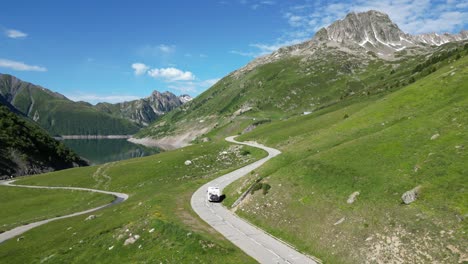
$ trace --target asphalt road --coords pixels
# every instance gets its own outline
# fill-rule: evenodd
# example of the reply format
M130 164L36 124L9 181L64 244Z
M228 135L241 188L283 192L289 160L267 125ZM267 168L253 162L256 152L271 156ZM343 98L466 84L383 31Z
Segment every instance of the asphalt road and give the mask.
M238 142L234 140L234 136L225 139L230 142L260 148L268 152L268 156L251 164L224 175L200 187L193 195L191 199L191 205L194 211L206 222L246 253L261 263L298 263L302 264L309 263L319 263L310 257L299 252L290 246L268 234L264 231L252 225L246 221L240 218L219 203L211 203L207 201L206 194L208 186L214 186L222 189L231 183L264 164L265 162L281 153L279 150L267 147L260 144L248 142Z
M14 181L1 181L0 185L20 187L24 188L45 189L57 189L74 190L94 192L112 195L117 198L111 203L94 208L79 212L63 216L48 219L40 221L17 227L13 229L0 234L0 244L7 240L15 237L20 235L29 230L47 223L61 219L67 218L90 213L110 206L116 204L120 203L128 199L128 195L123 193L111 192L93 189L74 187L55 187L39 186L17 185L12 184Z

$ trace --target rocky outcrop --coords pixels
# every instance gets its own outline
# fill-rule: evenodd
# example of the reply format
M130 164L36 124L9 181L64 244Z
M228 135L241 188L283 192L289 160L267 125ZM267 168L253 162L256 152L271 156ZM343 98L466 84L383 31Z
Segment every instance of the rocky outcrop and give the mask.
M357 198L357 197L360 193L361 192L356 192L358 191L354 192L348 197L347 202L349 204L350 204L354 203Z
M377 11L371 10L371 11L360 13L350 13L343 19L335 22L326 28L322 28L313 39L313 41L321 42L325 41L346 42L356 43L361 46L386 47L390 49L397 49L404 44L412 44L407 39L408 35L401 31L397 25L392 22L388 15Z
M185 95L177 96L169 92L161 93L155 90L149 97L137 100L115 104L105 103L100 103L95 106L98 110L102 111L115 116L129 120L142 126L146 126L157 119L159 117L176 108L192 99L189 95Z
M421 190L421 186L418 186L414 188L413 189L408 191L403 194L401 198L404 204L409 204L417 200L417 199L420 194Z
M460 41L468 39L468 30L464 30L457 34L450 34L446 33L442 34L433 33L417 35L413 36L413 39L420 43L431 45L439 46L447 43L456 41Z
M179 100L184 104L192 100L193 98L189 95L186 94L178 96Z

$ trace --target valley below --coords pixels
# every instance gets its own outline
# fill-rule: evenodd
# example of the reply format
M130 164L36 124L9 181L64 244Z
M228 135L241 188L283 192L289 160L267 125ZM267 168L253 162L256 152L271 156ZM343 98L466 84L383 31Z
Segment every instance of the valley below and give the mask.
M70 100L63 95L7 74L0 74L0 180L15 178L15 184L28 185L30 189L0 184L0 235L16 228L27 228L44 219L57 219L0 242L0 263L209 263L356 263L379 264L430 263L468 263L468 31L450 34L433 33L412 35L404 32L383 12L371 10L358 13L353 12L317 31L311 39L270 51L220 79L207 80L212 86L195 97L154 90L149 97L116 103L90 103ZM205 83L200 77L173 67L152 69L144 63L133 63L135 83L144 83L143 77L157 79L180 92L192 91ZM176 52L176 46L159 45L150 50L166 54L152 57L163 59ZM218 187L222 194L220 203L211 203L207 197L208 187ZM185 59L209 59L187 53ZM83 188L105 193L82 192ZM51 189L35 189L44 185Z

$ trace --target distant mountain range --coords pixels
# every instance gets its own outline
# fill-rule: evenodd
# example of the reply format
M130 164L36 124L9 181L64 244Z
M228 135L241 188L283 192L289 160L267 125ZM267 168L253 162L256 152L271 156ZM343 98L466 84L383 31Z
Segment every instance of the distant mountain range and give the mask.
M137 100L115 104L105 103L98 103L95 108L110 115L126 119L142 126L146 126L155 121L159 117L187 102L191 101L193 99L188 95L177 96L167 91L163 93L156 91L154 91L149 97Z
M187 95L178 97L168 92L162 94L156 91L149 97L144 99L116 104L112 104L102 103L95 106L85 102L75 102L58 93L49 90L40 86L25 82L11 75L5 74L0 74L0 104L5 105L13 111L28 117L36 122L45 129L52 135L110 135L133 134L137 132L141 127L149 124L165 113L192 99Z
M137 137L153 140L153 144L167 145L175 142L177 146L182 146L197 138L201 139L210 131L226 126L225 130L233 130L229 126L237 125L239 132L253 119L270 118L283 119L304 112L312 112L344 100L390 91L402 87L420 77L421 69L429 71L429 66L453 53L453 49L461 49L468 37L468 31L463 31L459 34L426 34L414 36L403 32L386 14L372 10L364 13L351 13L327 27L321 29L308 41L293 46L283 47L272 53L256 59L225 77L212 87L190 102L178 108L138 133Z
M439 46L446 43L468 39L468 31L463 31L455 35L446 33L441 35L435 33L416 35L405 34L395 23L393 23L387 14L372 10L371 11L360 13L350 13L343 19L335 22L326 28L323 28L318 31L312 40L313 42L322 43L329 43L334 42L342 44L357 45L369 50L386 55L412 47L432 45Z

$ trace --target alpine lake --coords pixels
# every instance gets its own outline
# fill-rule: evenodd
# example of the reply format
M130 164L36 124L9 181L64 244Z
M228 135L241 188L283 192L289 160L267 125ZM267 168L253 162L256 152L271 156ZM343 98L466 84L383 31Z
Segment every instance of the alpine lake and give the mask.
M114 161L117 161L156 154L162 151L158 148L148 147L132 143L128 141L124 138L112 139L105 138L101 139L91 139L62 139L63 143L89 162L90 165L96 165Z

